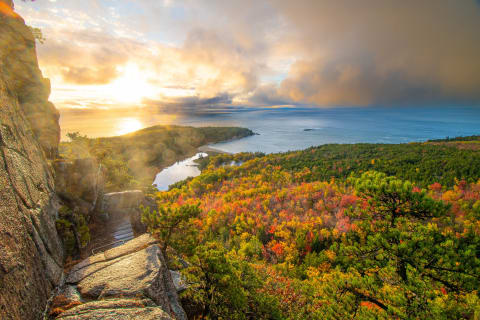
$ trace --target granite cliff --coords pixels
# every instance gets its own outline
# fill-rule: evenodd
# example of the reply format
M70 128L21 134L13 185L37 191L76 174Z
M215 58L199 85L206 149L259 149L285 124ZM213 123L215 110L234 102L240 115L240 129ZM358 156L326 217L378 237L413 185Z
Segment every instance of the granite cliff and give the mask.
M55 227L58 202L54 186L54 177L50 161L56 156L59 140L58 112L48 100L50 89L49 81L43 78L37 61L34 37L22 18L15 14L10 0L0 0L0 187L0 319L40 319L53 289L61 282L63 274L63 249Z
M145 234L121 246L93 256L81 262L65 278L64 271L64 247L55 223L59 221L59 209L68 206L87 218L98 212L99 205L109 216L118 211L122 214L138 213L136 208L143 197L143 193L137 191L103 195L103 168L92 159L61 160L57 158L60 133L58 112L48 100L50 93L50 81L43 77L38 65L34 36L22 18L14 12L12 0L0 0L0 242L0 319L42 320L46 314L63 319L186 319L185 313L180 305L175 286L156 240Z

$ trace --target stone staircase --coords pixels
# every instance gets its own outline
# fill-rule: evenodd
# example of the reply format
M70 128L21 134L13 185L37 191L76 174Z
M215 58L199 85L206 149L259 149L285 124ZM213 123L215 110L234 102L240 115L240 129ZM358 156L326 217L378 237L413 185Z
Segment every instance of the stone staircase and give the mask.
M107 215L103 222L98 221L95 226L96 228L92 230L91 235L93 240L85 250L86 256L99 253L122 245L145 232L134 228L132 224L132 217L136 217L139 221L138 207L143 203L145 197L142 191L138 190L127 191L110 193L103 195L101 210Z
M107 218L95 224L91 234L93 240L85 250L86 258L71 268L59 293L53 300L50 314L60 320L86 320L97 319L120 320L188 320L180 303L177 292L183 291L186 287L179 272L169 271L157 240L138 228L134 228L139 206L143 196L138 190L104 195L103 211Z
M138 234L135 234L128 214L117 214L110 218L107 224L100 229L96 231L94 235L94 239L89 246L87 254L90 255L99 253L122 245L138 236Z
M113 237L116 243L122 241L126 242L134 238L134 232L131 223L129 219L123 219L120 223L116 228L116 229L113 234Z

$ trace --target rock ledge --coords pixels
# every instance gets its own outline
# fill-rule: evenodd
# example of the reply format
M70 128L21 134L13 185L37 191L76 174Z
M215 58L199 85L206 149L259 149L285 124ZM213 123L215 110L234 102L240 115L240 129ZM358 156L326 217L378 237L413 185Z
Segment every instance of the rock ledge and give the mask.
M128 242L124 245L114 248L102 253L92 256L73 267L66 280L67 285L76 289L82 299L90 302L79 305L60 314L57 319L176 319L187 320L186 315L179 301L176 289L172 280L171 274L167 267L159 246L154 238L149 235L145 234Z

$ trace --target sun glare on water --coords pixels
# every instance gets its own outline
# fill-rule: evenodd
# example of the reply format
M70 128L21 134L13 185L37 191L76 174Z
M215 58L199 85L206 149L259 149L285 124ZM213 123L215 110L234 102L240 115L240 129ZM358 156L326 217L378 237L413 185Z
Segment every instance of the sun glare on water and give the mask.
M120 121L117 126L118 130L116 131L117 135L122 135L137 131L143 128L144 127L142 123L137 119L133 118L125 118Z

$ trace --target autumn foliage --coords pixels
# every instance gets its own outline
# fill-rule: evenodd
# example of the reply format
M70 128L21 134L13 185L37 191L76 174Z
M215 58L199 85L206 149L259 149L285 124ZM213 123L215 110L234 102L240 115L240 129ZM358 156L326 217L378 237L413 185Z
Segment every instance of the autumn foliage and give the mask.
M222 277L235 277L244 291L229 291L228 297L217 291L214 299L224 302L240 294L245 304L230 307L239 310L251 308L267 311L261 301L268 301L269 312L254 315L246 312L229 313L228 308L219 315L234 314L239 319L474 319L480 316L480 303L477 290L480 285L480 185L479 177L468 177L469 182L457 179L452 187L446 187L437 182L429 183L430 178L418 184L375 171L352 172L345 178L314 179L321 168L291 165L292 157L299 157L296 153L269 156L255 155L239 165L222 165L218 158L213 159L201 175L156 196L159 207L175 211L186 206L199 206L199 215L190 220L190 225L195 231L195 245L202 249L182 250L185 259L192 261L209 261L220 252L228 257L228 271L222 270ZM190 269L201 284L208 281L204 272L208 266L201 263ZM242 274L255 276L255 282L249 278L242 278ZM205 287L205 293L213 288ZM213 246L214 251L205 249Z

